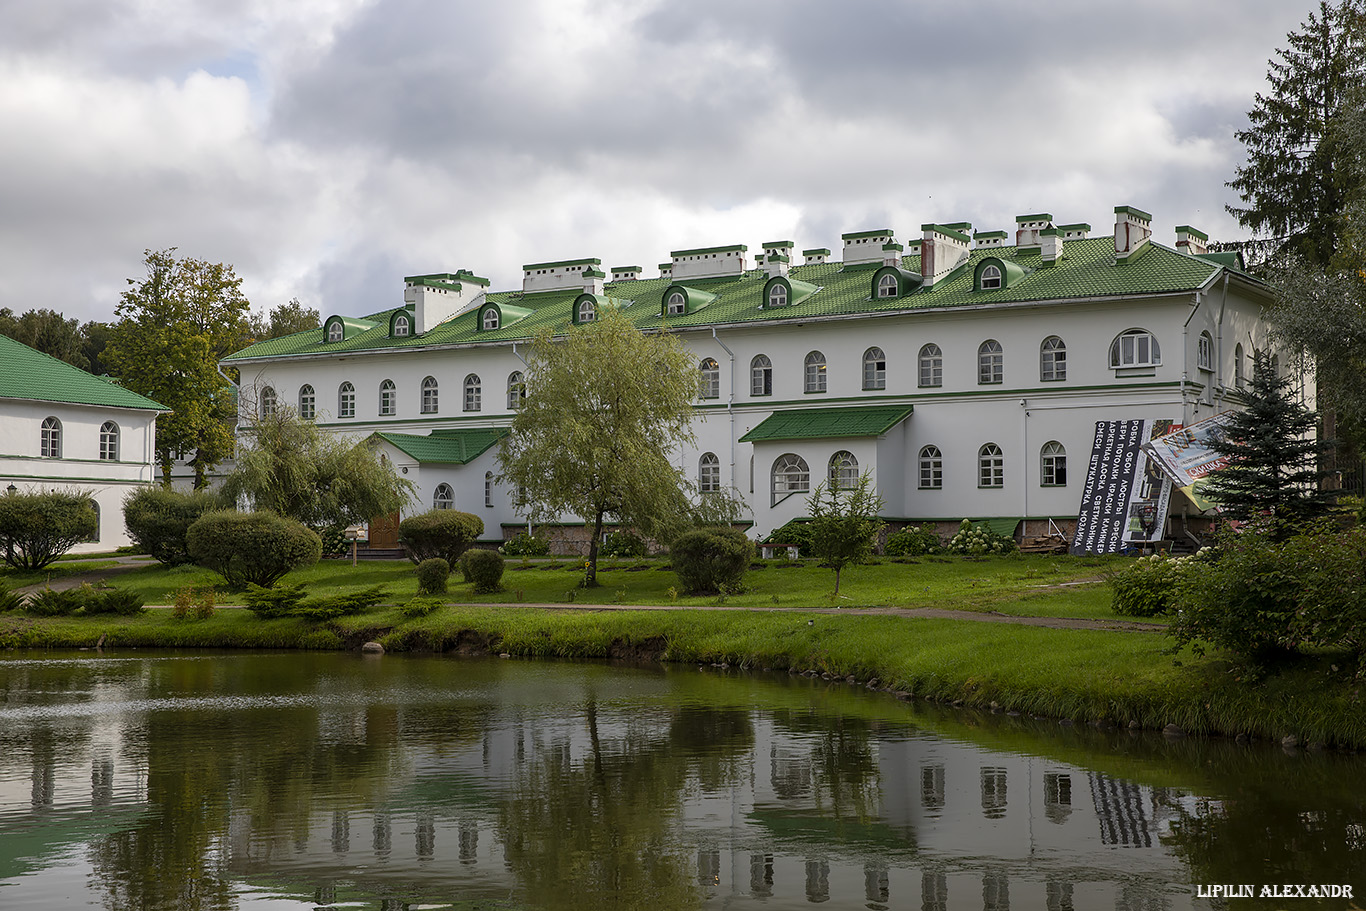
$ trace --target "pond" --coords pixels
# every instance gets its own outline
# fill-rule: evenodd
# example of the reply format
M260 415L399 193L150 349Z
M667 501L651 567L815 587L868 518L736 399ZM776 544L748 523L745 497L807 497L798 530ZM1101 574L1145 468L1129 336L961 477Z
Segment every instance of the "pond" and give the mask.
M1366 893L1366 763L1359 757L1117 731L906 702L839 682L688 666L622 666L429 656L320 653L12 653L0 659L0 905L8 909L316 909L512 909L907 908L927 911L1363 907L1363 899L1209 899L1210 887L1274 884L1349 886Z

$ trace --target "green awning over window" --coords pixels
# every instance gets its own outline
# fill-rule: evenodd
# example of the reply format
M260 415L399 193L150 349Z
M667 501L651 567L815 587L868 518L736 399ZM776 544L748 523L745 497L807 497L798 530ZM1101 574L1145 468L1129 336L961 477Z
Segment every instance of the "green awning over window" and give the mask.
M396 433L375 433L372 438L386 441L422 464L431 463L466 464L485 452L508 432L505 428L480 428L460 430L437 430L428 435L420 435Z
M880 436L908 417L914 409L911 405L874 406L789 410L775 413L740 438L741 442L761 442L782 440Z

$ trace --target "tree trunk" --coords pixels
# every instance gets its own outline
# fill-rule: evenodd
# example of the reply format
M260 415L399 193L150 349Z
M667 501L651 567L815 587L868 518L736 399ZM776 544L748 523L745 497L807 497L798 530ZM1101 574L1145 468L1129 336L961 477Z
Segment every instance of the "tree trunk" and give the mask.
M599 510L596 514L593 531L589 545L588 566L585 581L585 587L590 588L599 585L596 578L597 570L597 560L603 522L603 512Z
M840 578L841 568L838 566L836 566L835 571L835 585L834 594L837 596L839 592Z

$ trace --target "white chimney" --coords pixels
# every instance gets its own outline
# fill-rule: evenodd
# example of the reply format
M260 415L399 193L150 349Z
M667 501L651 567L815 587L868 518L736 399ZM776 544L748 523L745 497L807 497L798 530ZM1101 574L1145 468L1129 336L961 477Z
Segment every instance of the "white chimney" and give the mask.
M894 241L883 244L883 258L882 265L889 266L900 267L902 263L902 257L904 249L903 245Z
M595 295L601 295L603 292L604 282L606 278L606 274L596 267L591 267L582 271L581 275L582 289L584 293Z
M1091 225L1084 223L1078 223L1058 226L1058 230L1063 232L1064 240L1076 240L1087 239L1091 230Z
M666 279L672 279L672 272L673 264L671 263L660 263L658 267L660 271L660 277Z
M1063 233L1057 228L1043 228L1039 231L1041 266L1053 266L1063 255Z
M671 277L675 280L694 278L728 277L741 275L746 271L745 260L748 246L741 244L727 246L671 251L672 264Z
M465 270L453 274L444 273L404 277L404 302L414 313L414 335L420 335L460 313L476 308L484 301L486 289L490 282Z
M1032 214L1017 216L1016 247L1018 251L1041 246L1040 233L1043 229L1053 228L1052 215L1047 213Z
M1151 234L1151 214L1129 206L1117 206L1115 210L1116 218L1114 238L1116 261L1122 263L1134 258L1144 249Z
M769 241L762 244L763 251L762 264L768 277L785 276L789 274L792 255L795 244L791 241Z
M973 234L974 245L975 249L998 248L1004 246L1008 235L1006 231L992 231Z
M601 259L586 258L577 260L527 264L523 266L524 274L523 293L557 290L576 290L584 286L584 274L586 270L600 271Z
M812 265L825 263L831 254L830 248L815 248L803 250L804 265Z
M844 245L842 261L844 265L871 263L882 264L884 257L883 245L894 241L892 229L878 229L874 230L842 234Z
M642 269L638 266L620 266L611 268L611 280L615 282L618 281L634 281L639 280Z
M1196 256L1208 252L1208 235L1188 225L1183 225L1176 228L1176 250Z
M967 235L942 225L932 224L922 225L923 237L921 244L921 261L922 287L928 288L966 262L970 255L969 245L971 240Z

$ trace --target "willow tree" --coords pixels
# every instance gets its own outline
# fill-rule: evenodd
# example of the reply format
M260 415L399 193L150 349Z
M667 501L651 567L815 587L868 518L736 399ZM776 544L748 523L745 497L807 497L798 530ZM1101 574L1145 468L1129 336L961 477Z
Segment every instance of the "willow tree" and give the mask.
M516 506L533 521L554 519L568 513L582 518L591 529L586 584L596 585L596 565L603 524L608 519L633 526L651 538L667 539L687 521L690 486L670 455L692 440L692 404L698 393L698 373L694 361L677 339L664 333L644 334L616 310L602 308L596 321L569 329L562 337L542 332L532 345L524 374L526 395L499 450L500 482L513 486Z

